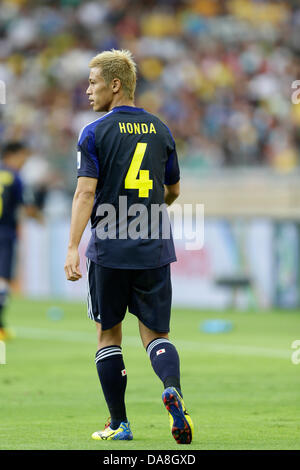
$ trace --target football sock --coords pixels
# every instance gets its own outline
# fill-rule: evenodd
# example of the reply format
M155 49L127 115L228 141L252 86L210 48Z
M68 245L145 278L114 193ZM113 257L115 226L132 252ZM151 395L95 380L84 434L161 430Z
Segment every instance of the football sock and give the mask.
M4 318L3 320L4 307L6 303L8 296L8 294L9 292L7 288L1 288L1 285L0 288L0 328L4 328Z
M177 351L175 347L168 339L164 338L156 338L149 343L146 349L147 353L149 357L153 368L158 377L160 378L163 383L165 388L172 386L176 388L182 397L180 382L180 366L179 357Z
M118 428L121 422L127 422L125 403L125 393L127 382L127 376L122 354L122 350L120 346L108 346L98 350L95 357L95 361L99 378L107 405L108 406L111 418L110 428L114 430Z

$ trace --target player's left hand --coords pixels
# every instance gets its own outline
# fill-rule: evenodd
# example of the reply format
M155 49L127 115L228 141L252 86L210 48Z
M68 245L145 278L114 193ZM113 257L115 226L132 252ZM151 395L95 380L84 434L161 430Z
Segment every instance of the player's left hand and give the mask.
M64 268L67 280L74 281L76 281L83 277L80 271L80 259L79 255L78 250L77 248L72 248L74 249L69 248L68 251Z

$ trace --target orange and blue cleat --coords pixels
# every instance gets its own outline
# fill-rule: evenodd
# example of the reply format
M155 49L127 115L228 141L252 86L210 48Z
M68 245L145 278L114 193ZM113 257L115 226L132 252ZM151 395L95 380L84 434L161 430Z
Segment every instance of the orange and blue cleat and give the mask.
M178 444L190 444L192 441L194 429L193 423L189 414L186 409L182 398L178 392L175 387L169 387L164 390L162 395L162 399L165 406L169 414L170 424L172 434L174 438Z

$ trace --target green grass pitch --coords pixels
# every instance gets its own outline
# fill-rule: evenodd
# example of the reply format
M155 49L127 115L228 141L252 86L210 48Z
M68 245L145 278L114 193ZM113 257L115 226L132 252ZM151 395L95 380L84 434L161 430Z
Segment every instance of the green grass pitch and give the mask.
M123 353L128 375L127 395L127 410L134 437L131 442L93 441L89 436L96 430L102 429L108 414L99 384L94 361L96 346L95 326L87 317L85 303L74 303L35 301L19 298L13 300L8 308L7 319L17 332L17 338L7 343L6 364L0 366L0 449L57 449L180 450L170 433L167 413L161 401L162 386L152 369L139 337L136 318L128 313L124 323ZM170 340L177 346L181 359L182 387L186 405L194 421L195 431L193 443L184 449L300 449L300 408L299 404L300 366L291 363L292 341L300 338L300 312L277 311L261 313L221 312L207 312L184 309L173 309ZM199 330L199 323L210 318L227 318L234 323L233 331L221 334L205 334ZM63 309L63 316L60 320L51 319L47 311L53 304Z

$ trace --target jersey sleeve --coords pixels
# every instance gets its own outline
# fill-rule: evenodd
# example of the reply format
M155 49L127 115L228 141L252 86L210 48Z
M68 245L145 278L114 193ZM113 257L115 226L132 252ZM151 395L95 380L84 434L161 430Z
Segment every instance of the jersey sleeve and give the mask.
M174 144L173 148L169 154L166 164L165 171L165 179L164 184L167 185L172 185L177 183L180 179L180 171L178 161L178 157L177 155L175 141Z
M99 178L99 163L95 143L95 134L93 129L85 128L81 134L79 138L77 149L77 175L78 177L82 176L86 177Z

